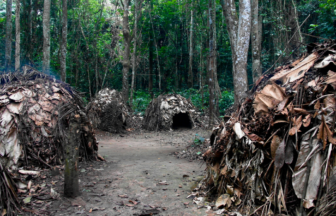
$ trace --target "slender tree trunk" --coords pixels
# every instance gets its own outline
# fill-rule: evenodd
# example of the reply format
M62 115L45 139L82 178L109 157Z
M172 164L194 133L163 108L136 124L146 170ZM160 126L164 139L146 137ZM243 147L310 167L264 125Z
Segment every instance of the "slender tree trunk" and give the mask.
M149 91L151 95L152 99L153 97L153 37L152 32L150 29L149 36ZM151 13L152 12L153 2L150 0L148 0L149 4L149 13ZM152 26L149 27L152 28Z
M150 12L150 19L152 27L153 36L156 52L157 65L158 75L158 81L159 89L161 92L161 72L160 59L158 51L158 47L157 42L155 35L154 27L152 17Z
M97 94L99 90L99 81L100 75L98 69L98 53L97 44L97 40L94 40L95 59L95 77L96 81L95 90L95 94ZM100 0L99 3L100 1L101 6L99 18L97 22L96 23L95 28L95 32L97 39L99 36L99 24L102 17L103 12L104 8L104 2Z
M5 58L5 70L11 70L11 60L12 42L12 0L7 0L6 3L6 39Z
M129 10L129 4L130 0L124 0L124 5L123 24L123 29L124 43L125 49L124 47L123 63L122 61L123 68L122 73L123 71L122 88L123 98L126 103L128 100L129 89L128 76L130 65L130 38L131 40L129 25L129 16L128 18Z
M203 47L202 34L201 32L200 39L200 62L199 79L199 84L201 95L201 104L203 107L204 102L203 89L203 82L202 78L203 74Z
M213 126L214 114L215 99L214 94L215 90L214 77L215 57L215 51L214 30L214 25L212 13L214 0L208 0L209 5L208 9L209 27L209 59L208 72L208 76L209 82L208 80L209 96L209 126L210 128L212 124Z
M188 78L188 82L189 88L192 88L193 86L193 36L194 18L194 14L193 5L191 2L191 11L190 30L190 37L189 44L190 42L189 49L189 65Z
M235 103L238 104L243 97L248 89L247 70L247 57L250 37L251 19L251 7L250 0L239 0L239 9L240 13L239 22L237 14L234 0L221 0L224 15L227 21L227 29L229 33L232 54L233 72L233 77L235 97Z
M138 15L139 9L138 0L134 0L135 8L135 15L134 32L134 45L133 56L132 61L133 59L132 66L132 73L131 90L130 103L131 107L133 103L133 93L135 89L136 80L136 74L135 76L136 70L136 59L137 45L137 41L138 21Z
M81 135L80 133L81 123L79 115L71 114L67 131L68 139L65 141L67 142L64 149L65 162L64 173L64 196L74 198L72 197L77 197L80 193L79 189L78 168L78 164L79 150L78 145L81 141Z
M67 0L62 0L62 31L61 35L60 54L60 64L61 80L65 82L66 80L66 64L67 46L67 6Z
M20 0L16 0L16 15L15 19L16 31L15 51L15 70L19 70L20 68L20 31L21 33L20 26Z
M32 37L32 28L33 24L32 19L33 5L32 0L29 0L29 10L28 14L29 12L28 19L28 49L27 56L30 62L32 58L31 52L32 53L33 48L32 39L33 35Z
M212 23L213 29L213 50L214 52L213 57L213 61L214 61L212 66L213 70L214 94L214 115L217 117L219 117L219 98L221 98L221 92L218 81L217 70L217 38L216 19L216 0L214 0L212 4L212 8L211 13L212 19L213 25Z
M51 0L44 0L43 19L43 62L42 69L44 73L50 73L50 16Z
M235 91L235 97L238 103L244 97L245 93L248 89L247 68L247 61L249 45L250 38L251 18L251 7L250 0L240 0L239 5L240 10L239 23L238 31L237 46L237 59L235 64L236 66L236 73L234 77Z
M260 0L252 0L252 16L251 35L252 55L252 68L253 82L256 82L258 79L262 74L262 67L260 57L261 59L261 49L262 33L262 29L261 16L259 16L259 10L258 1Z

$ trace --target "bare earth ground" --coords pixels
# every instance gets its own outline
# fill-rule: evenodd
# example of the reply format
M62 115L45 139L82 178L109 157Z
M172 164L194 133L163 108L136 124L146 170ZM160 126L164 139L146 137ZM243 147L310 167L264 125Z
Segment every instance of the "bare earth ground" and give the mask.
M46 209L52 215L175 215L188 215L192 216L197 215L208 215L204 208L198 209L191 199L186 198L191 192L191 190L204 175L205 164L201 161L190 161L186 159L178 159L172 155L178 151L182 151L190 141L194 139L196 133L206 138L210 136L210 131L202 130L190 130L182 129L177 131L167 132L140 132L121 135L102 132L97 132L97 137L99 141L99 152L106 160L106 162L80 163L79 172L81 196L74 199L68 199L63 196L63 177L62 172L51 172L47 175L46 184L50 184L60 195L58 199L50 202L50 206Z

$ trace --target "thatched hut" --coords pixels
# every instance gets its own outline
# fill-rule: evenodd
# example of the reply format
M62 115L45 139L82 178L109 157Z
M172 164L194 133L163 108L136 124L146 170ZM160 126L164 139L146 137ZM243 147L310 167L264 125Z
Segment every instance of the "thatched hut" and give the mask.
M80 117L82 124L81 130L78 132L81 136L81 143L79 143L79 150L81 158L97 158L98 146L93 129L86 116L81 98L77 92L67 84L57 80L52 77L39 72L32 68L25 66L21 72L5 74L0 76L0 161L3 167L13 170L17 169L20 165L34 165L44 167L62 164L63 156L63 149L66 138L66 130L70 113L75 113Z
M88 104L86 108L89 119L93 126L101 130L116 133L123 132L121 131L125 130L128 123L129 115L129 110L127 106L124 102L121 93L113 89L106 88L99 91L94 99Z
M151 101L146 110L144 119L143 128L149 130L167 130L181 128L189 128L191 129L195 127L195 122L197 118L197 114L195 106L190 101L178 94L170 94L166 95L161 95Z
M257 215L336 215L336 209L336 176L336 159L335 116L336 99L335 95L336 85L336 41L332 40L321 44L310 44L307 52L299 59L277 68L272 73L263 75L256 83L250 94L231 116L229 120L214 129L209 148L203 155L207 165L207 175L195 194L199 196L195 202L203 196L212 196L216 198L216 207L235 210L240 209L242 214Z

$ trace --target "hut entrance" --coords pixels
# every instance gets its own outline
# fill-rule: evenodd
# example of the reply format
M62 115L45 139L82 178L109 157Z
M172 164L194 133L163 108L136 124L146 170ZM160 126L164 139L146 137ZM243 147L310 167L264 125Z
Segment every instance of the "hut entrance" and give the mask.
M192 125L191 120L188 114L186 113L178 113L173 116L173 120L172 129L182 129L180 128L192 129Z

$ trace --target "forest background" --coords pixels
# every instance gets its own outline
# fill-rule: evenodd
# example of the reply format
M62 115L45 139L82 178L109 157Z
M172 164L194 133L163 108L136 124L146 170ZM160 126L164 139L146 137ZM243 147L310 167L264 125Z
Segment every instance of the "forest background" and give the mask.
M151 99L162 93L178 93L190 99L199 110L203 112L209 108L218 116L223 114L225 110L241 97L243 90L238 90L239 78L248 80L245 88L249 89L262 73L268 72L280 65L299 57L307 44L336 37L336 0L187 0L0 0L0 72L5 73L19 69L24 65L30 65L68 83L84 93L83 97L85 101L90 101L99 90L107 87L120 90L133 109L135 113L143 113ZM239 59L240 51L244 52L245 58ZM243 28L248 18L251 23ZM244 71L244 75L234 71Z

